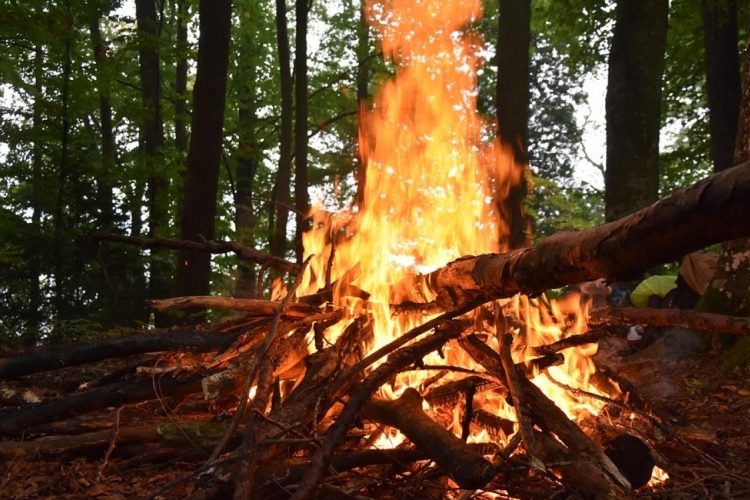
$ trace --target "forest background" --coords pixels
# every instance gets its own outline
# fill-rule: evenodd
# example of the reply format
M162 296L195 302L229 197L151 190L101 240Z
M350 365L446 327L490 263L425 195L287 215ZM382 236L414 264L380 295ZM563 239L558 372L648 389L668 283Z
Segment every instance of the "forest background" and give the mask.
M232 256L153 249L110 243L94 244L92 234L103 231L144 238L232 241L292 261L301 259L300 235L307 227L311 200L321 198L332 211L360 203L364 161L357 147L357 122L379 84L394 74L395 64L384 59L362 2L345 0L235 0L37 1L2 0L0 22L0 345L71 341L107 330L169 324L180 318L154 317L144 301L179 295L216 294L250 298L269 291L273 275ZM738 163L735 151L741 99L741 61L746 39L747 7L732 0L569 0L485 0L482 19L464 29L481 35L483 67L478 70L478 110L497 126L490 130L514 149L517 165L529 174L507 202L520 214L507 245L512 248L530 244L562 229L582 229L627 215L686 185ZM606 123L605 161L590 158L582 137L591 120ZM587 116L585 84L593 80L607 81L605 116ZM575 173L584 164L603 184Z

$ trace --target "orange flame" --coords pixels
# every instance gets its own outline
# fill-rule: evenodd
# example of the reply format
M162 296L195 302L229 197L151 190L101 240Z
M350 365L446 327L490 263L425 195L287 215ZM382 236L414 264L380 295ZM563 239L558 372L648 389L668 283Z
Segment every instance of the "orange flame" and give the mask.
M367 164L364 202L355 212L336 214L327 213L321 205L313 210L313 229L302 236L306 255L315 254L298 293L312 293L338 279L340 286L353 284L369 293L368 310L373 316L375 327L375 350L428 318L413 315L391 318L389 305L409 300L421 302L432 300L428 291L415 289L415 276L438 268L459 257L472 254L506 251L499 243L509 230L509 221L498 210L496 200L505 199L510 186L519 184L522 169L515 165L511 149L492 139L493 129L475 113L476 102L479 37L470 28L482 14L479 0L385 0L367 4L368 19L382 36L383 52L396 63L397 76L384 83L371 108L364 116L359 139ZM585 332L582 320L572 328L565 324L571 308L579 309L577 303L546 308L522 296L514 299L516 315L525 318L528 347L552 342L562 337L564 327L571 333ZM555 381L581 387L593 369L590 350L565 352L566 364L556 369ZM596 412L593 402L571 398L565 390L541 377L534 380L558 401L567 401L563 409L572 417L584 409ZM500 415L514 418L503 397L490 393L482 396L485 410L489 404ZM399 378L390 397L395 397L407 386L416 386L428 376L414 373ZM456 348L446 347L447 363L474 367L473 361ZM338 306L361 307L361 300L342 296L334 288L334 301ZM526 350L516 345L514 355L518 363L526 359ZM494 325L487 325L490 338L494 341ZM446 364L436 358L425 363ZM383 439L392 443L394 435Z

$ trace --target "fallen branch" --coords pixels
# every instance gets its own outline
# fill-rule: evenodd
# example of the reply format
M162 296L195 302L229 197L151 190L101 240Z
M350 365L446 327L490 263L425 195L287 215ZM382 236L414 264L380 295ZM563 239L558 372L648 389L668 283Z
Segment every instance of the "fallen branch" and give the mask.
M255 299L246 299L212 296L185 296L172 298L146 301L149 306L160 312L171 310L196 308L209 309L224 309L249 312L265 316L272 316L280 306L280 302ZM304 318L315 313L315 308L306 304L298 303L291 303L282 316L293 318Z
M750 335L750 319L741 317L728 316L717 314L697 312L691 310L671 309L617 308L607 307L592 311L588 319L589 325L597 325L607 323L630 324L642 324L659 327L672 327L729 334L744 335Z
M219 351L231 345L237 335L207 331L201 331L190 328L177 330L164 330L146 333L140 333L120 338L108 339L82 344L53 346L39 351L0 359L0 378L11 378L114 358L132 355L165 351L176 351L189 349L199 352Z
M300 266L275 256L270 255L245 246L235 242L199 242L161 238L150 239L103 232L97 232L92 235L92 240L96 243L103 241L110 241L134 245L147 249L154 248L163 248L220 254L234 253L241 259L273 268L279 271L295 275L299 272Z

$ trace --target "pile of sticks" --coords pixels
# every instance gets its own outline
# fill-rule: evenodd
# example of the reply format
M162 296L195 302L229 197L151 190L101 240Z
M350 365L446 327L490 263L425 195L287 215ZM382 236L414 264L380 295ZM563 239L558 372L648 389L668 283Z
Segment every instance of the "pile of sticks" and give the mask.
M396 304L392 309L399 314L440 313L382 348L369 352L374 323L366 307L353 318L344 310L320 304L326 289L313 299L292 301L294 287L282 302L192 297L152 302L153 308L226 308L243 312L230 319L189 328L141 332L119 338L42 350L0 359L1 396L0 423L0 458L86 452L106 448L101 474L117 450L137 443L139 452L115 465L119 471L142 461L157 461L199 453L199 464L178 483L191 482L192 498L388 498L467 498L478 491L501 491L518 498L546 497L560 489L585 498L622 498L649 478L654 460L662 469L670 469L657 434L663 437L675 423L611 373L601 374L599 385L612 387L615 380L628 399L607 399L609 418L573 423L529 378L530 369L543 370L561 361L563 348L596 341L607 334L601 329L535 349L535 358L521 366L513 363L504 317L496 300L521 293L532 296L550 288L601 278L623 279L710 244L750 234L750 164L729 169L620 221L577 233L558 233L538 246L513 252L458 259L421 280L438 298L431 304ZM229 252L301 276L300 267L248 251L237 245L168 241L170 249L189 245L192 251ZM419 388L409 388L393 401L378 395L400 373L411 370L432 370L432 377ZM424 365L424 356L447 348L464 350L483 369L467 373L465 367ZM516 422L504 420L478 406L481 391L494 391L513 405ZM395 449L372 449L377 433L397 427L408 441ZM674 443L716 466L696 444L672 432ZM497 318L498 348L486 344L485 318ZM598 324L623 320L629 312L611 310L595 319ZM110 239L152 247L162 242L97 235L97 242ZM459 414L461 438L447 430L454 413ZM157 488L150 497L168 495L177 481ZM479 427L488 431L483 442L467 443ZM346 327L334 342L328 332L344 323ZM424 399L433 408L428 414L422 409ZM602 398L578 391L579 398ZM447 372L455 376L451 382L442 382ZM734 220L732 226L715 221Z
M371 497L389 497L396 488L409 488L416 497L444 497L444 492L504 491L518 498L531 498L529 491L550 492L563 488L591 498L624 498L633 485L640 486L651 476L651 442L644 453L616 465L604 449L622 430L596 421L585 432L529 381L529 376L562 362L561 350L603 338L602 328L535 349L536 359L515 365L510 357L510 335L501 336L500 350L489 347L479 319L497 316L499 305L478 299L450 310L417 327L385 347L366 355L372 337L372 319L366 311L351 319L334 344L328 341L327 330L343 321L344 310L295 302L191 297L152 302L157 309L231 306L244 312L226 320L190 328L144 332L118 338L56 348L0 359L0 377L6 380L0 419L0 433L8 439L0 444L0 458L80 454L107 448L107 458L115 448L137 443L143 448L129 461L162 460L202 452L200 465L183 479L194 484L196 498L312 498L323 490L340 494L360 491ZM612 399L609 419L628 421L633 412L643 416L641 426L629 433L648 437L672 424L627 386L627 382L610 373L599 375L599 387L611 387L615 378L629 396L628 406ZM63 368L62 372L85 379L62 396L42 398L41 383L32 374ZM447 347L463 350L484 369L476 371L446 365L424 366L423 357ZM428 371L433 375L417 389L411 387L393 401L377 394L400 373L411 370ZM514 405L516 424L480 408L478 394L490 390ZM400 430L408 443L394 449L373 449L374 439L388 427ZM102 374L69 368L120 356L132 362ZM625 475L633 461L646 463L647 474ZM448 430L454 412L460 413L461 438ZM467 443L467 438L484 428L488 437L483 442ZM170 492L171 482L154 491L152 497ZM35 391L42 401L25 403ZM670 465L657 453L662 469ZM423 400L428 402L432 411L423 412ZM577 397L605 398L578 392Z

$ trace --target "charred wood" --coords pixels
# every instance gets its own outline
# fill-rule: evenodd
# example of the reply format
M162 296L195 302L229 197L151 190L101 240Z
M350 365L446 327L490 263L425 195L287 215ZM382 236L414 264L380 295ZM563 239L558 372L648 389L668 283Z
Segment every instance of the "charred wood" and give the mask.
M550 400L545 396L539 388L523 377L519 377L518 381L525 393L527 403L535 420L543 430L548 430L556 434L560 440L582 460L587 460L599 471L604 480L610 484L609 494L613 496L621 496L623 488L629 489L630 485L617 468L598 446L592 442L580 428L573 422ZM501 382L506 381L506 375L499 355L477 337L472 335L459 339L459 343L475 361L483 366Z
M363 407L363 413L366 418L399 429L413 443L431 459L462 488L475 489L484 487L494 476L494 470L491 464L460 439L434 421L422 411L422 398L414 388L408 388L399 399L391 401L373 398Z

